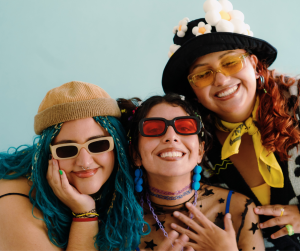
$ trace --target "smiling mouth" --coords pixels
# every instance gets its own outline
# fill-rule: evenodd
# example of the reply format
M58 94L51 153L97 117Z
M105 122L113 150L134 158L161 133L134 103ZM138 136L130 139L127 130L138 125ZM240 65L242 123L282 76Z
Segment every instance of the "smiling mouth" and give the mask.
M99 168L94 168L96 169L92 169L83 171L73 172L77 177L82 178L87 178L91 177L95 175Z
M239 87L239 83L238 85L236 85L230 88L225 90L226 91L222 91L216 94L217 97L219 98L223 98L228 96L236 92Z
M172 158L177 157L181 157L185 154L182 152L175 151L171 151L169 152L165 152L160 154L159 157L164 158L170 157Z

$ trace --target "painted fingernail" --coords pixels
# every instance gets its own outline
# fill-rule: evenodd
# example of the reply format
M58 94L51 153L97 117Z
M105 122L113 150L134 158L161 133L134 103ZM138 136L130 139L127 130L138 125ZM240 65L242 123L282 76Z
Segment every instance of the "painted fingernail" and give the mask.
M179 216L179 212L176 211L172 214L177 217Z
M61 170L59 170L60 175L63 175L63 171Z

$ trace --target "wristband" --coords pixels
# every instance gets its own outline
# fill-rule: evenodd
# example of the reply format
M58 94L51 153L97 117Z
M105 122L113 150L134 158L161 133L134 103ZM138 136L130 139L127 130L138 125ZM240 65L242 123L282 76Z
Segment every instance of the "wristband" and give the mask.
M94 221L98 221L98 217L95 217L91 218L73 218L73 221L76 222L85 222Z

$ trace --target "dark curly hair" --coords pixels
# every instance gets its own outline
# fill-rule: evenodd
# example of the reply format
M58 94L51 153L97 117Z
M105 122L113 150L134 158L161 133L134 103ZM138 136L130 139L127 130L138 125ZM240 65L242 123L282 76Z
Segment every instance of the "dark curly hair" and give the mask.
M117 101L122 113L121 122L128 132L128 137L130 141L130 157L133 164L137 156L132 153L136 153L140 157L138 146L139 130L138 126L141 119L145 118L150 111L154 106L162 103L166 103L174 106L178 106L183 108L190 116L194 116L201 115L196 107L189 102L183 99L179 94L169 93L163 96L153 96L144 101L141 106L137 106L139 101L142 101L138 98L126 99L117 99ZM205 153L211 146L212 138L210 134L205 128L202 128L199 134L198 133L199 142L205 141ZM203 155L202 162L206 167L205 159Z

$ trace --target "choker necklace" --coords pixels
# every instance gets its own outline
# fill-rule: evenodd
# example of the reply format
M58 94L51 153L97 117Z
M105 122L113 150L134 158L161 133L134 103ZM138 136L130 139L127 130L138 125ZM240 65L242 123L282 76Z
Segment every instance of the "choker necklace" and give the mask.
M150 191L153 193L159 194L162 195L171 195L173 196L178 195L189 189L190 189L191 185L191 183L182 189L178 191L174 192L170 192L161 190L154 187L149 186Z
M156 197L160 199L169 200L175 200L180 199L185 196L191 193L193 191L190 189L187 191L186 191L183 193L179 195L175 196L167 196L159 194L154 194L154 193L150 191L150 195Z
M168 233L164 230L164 228L158 218L154 211L153 207L151 206L151 202L149 197L149 193L147 191L146 196L147 202L151 212L152 212L153 217L156 221L158 225L163 232L165 237L169 238L168 237ZM194 200L193 205L196 206L197 202L198 195L198 191L196 190L194 190L195 195L194 196ZM190 217L192 219L193 219L193 215L191 212ZM186 228L189 229L189 227ZM172 246L173 248L173 243Z

